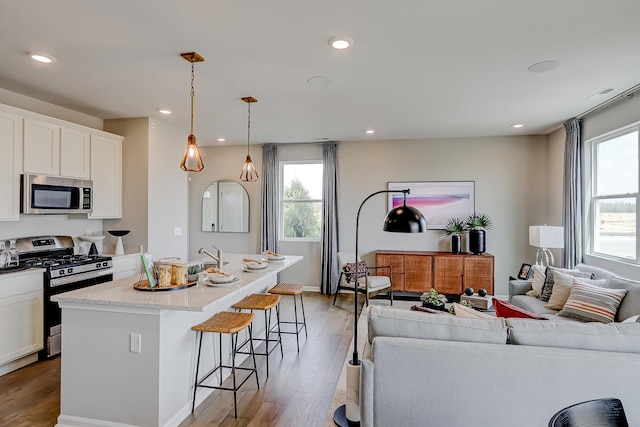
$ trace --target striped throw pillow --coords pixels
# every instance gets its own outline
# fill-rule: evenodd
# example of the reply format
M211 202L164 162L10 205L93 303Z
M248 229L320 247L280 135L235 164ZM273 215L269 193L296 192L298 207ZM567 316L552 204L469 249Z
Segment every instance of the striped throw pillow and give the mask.
M575 319L587 322L594 322L609 323L614 321L617 310L627 291L626 289L609 289L577 282L573 286L568 299L564 306L558 315Z

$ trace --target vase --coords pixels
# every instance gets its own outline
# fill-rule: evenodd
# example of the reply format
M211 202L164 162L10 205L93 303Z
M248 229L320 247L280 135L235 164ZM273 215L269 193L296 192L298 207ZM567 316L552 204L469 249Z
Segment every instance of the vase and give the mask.
M480 254L486 252L485 239L485 230L469 230L469 251L473 254Z
M461 236L458 234L453 234L451 237L451 252L457 254L461 252Z

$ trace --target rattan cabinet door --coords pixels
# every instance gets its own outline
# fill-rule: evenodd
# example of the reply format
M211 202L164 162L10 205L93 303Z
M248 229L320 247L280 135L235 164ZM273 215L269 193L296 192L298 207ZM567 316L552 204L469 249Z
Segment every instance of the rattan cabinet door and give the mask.
M464 257L459 255L439 255L434 257L433 264L434 277L433 280L433 286L438 293L453 295L458 295L462 293L463 289L463 269Z
M419 292L421 293L430 290L432 286L432 263L433 257L425 255L404 255L405 271L405 281L404 290L408 292Z
M465 288L470 287L476 291L480 288L486 289L489 295L493 295L494 287L494 258L490 255L469 255L464 258L464 280L463 284Z
M398 254L387 254L378 252L376 255L376 266L391 266L391 281L393 290L404 291L405 287L404 255ZM387 269L379 269L373 274L380 275L389 275Z

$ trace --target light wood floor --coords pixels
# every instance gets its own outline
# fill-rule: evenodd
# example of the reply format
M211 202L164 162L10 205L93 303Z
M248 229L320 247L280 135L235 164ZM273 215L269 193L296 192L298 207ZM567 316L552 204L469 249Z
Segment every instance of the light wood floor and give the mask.
M238 418L234 419L233 402L233 393L216 390L196 408L195 412L181 423L179 427L194 426L323 426L330 403L352 338L353 320L353 296L348 294L339 295L336 307L332 306L333 297L316 293L304 292L304 298L309 337L305 338L303 333L300 340L300 353L296 351L295 335L283 335L284 357L276 350L270 356L270 377L265 379L265 357L257 356L260 387L258 391L254 380L250 380L238 391ZM60 397L60 357L51 360L39 362L0 377L0 426L23 427L50 427L55 425L59 413ZM282 318L293 316L291 298L283 298Z

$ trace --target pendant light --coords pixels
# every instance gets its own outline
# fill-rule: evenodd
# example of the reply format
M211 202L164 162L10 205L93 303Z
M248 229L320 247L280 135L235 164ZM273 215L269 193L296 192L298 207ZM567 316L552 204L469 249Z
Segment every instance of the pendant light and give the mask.
M194 127L194 63L204 61L204 58L195 52L190 52L188 53L182 53L181 56L187 61L191 62L191 89L190 93L191 99L191 121L190 134L188 137L187 146L181 161L180 167L183 171L198 172L204 169L204 165L197 146L196 143L196 138L193 131Z
M250 97L243 97L242 100L247 103L248 107L248 115L247 138L247 153L246 160L243 166L240 177L241 181L250 182L257 181L259 177L255 167L251 159L249 151L250 141L250 107L251 103L257 102L257 99Z

